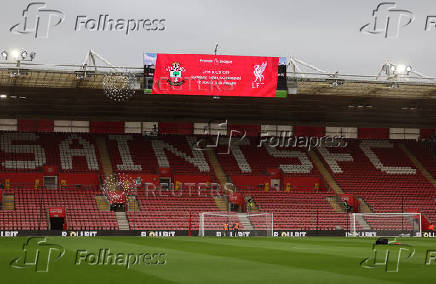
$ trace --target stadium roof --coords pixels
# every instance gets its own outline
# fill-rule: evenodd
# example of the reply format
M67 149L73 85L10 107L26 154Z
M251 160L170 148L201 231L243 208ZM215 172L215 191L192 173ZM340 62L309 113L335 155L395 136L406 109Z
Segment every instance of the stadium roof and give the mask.
M404 127L434 127L436 123L436 80L429 78L406 78L402 80L378 80L373 76L364 76L329 74L290 74L288 81L289 87L298 87L297 94L284 99L222 97L218 99L210 97L162 95L156 96L144 94L142 88L144 80L142 70L132 68L128 71L133 73L138 81L134 97L126 103L117 103L105 97L102 83L109 71L101 68L94 70L88 68L85 76L81 66L56 66L46 70L40 66L7 66L0 68L0 92L8 95L7 99L0 100L1 117L16 117L62 119L83 119L145 121L206 121L220 119L228 119L234 122L244 123L263 122L308 125Z

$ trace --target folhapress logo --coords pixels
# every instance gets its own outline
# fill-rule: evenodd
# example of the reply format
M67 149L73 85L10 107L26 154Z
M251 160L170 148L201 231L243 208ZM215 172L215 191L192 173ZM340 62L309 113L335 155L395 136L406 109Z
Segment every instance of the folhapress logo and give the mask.
M23 18L21 22L15 25L10 28L10 32L17 34L30 34L37 38L47 38L49 33L50 29L59 25L64 21L65 17L64 13L62 11L51 9L47 9L47 4L43 2L31 2L27 7L22 14Z
M127 36L136 32L158 32L166 30L166 19L162 18L130 18L132 17L125 18L113 17L108 14L100 14L92 16L82 15L69 16L70 19L75 19L74 23L71 27L74 32L116 32L125 34ZM19 35L33 35L34 38L48 38L50 31L64 22L66 18L65 14L61 11L47 8L47 3L43 2L31 2L22 13L22 21L10 27L10 32Z
M415 17L411 11L401 9L397 9L397 6L395 2L384 2L379 4L373 12L373 18L371 22L361 27L360 31L365 34L385 36L383 37L388 38L398 38L400 33L400 28L410 25L414 21Z
M48 272L50 264L54 261L56 261L63 257L65 253L65 249L60 245L48 243L46 238L37 237L33 238L29 238L22 248L23 252L23 256L13 259L10 263L10 267L14 269L26 269L33 268L35 272Z
M399 243L395 240L389 242L386 244L374 244L372 248L373 253L372 257L365 258L360 264L362 268L370 269L379 268L383 268L387 272L399 272L399 266L401 261L405 261L413 257L415 253L415 249L411 245L403 244Z

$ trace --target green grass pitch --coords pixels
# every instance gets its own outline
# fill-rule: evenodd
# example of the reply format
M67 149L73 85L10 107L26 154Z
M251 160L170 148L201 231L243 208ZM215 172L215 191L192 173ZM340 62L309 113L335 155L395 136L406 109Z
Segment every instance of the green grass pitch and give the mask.
M384 267L368 268L361 267L362 260L373 255L372 246L374 239L362 238L319 237L309 238L212 238L186 237L164 238L116 237L74 238L48 237L46 243L51 245L56 244L66 251L61 258L55 259L59 250L53 252L47 266L49 272L36 272L31 263L20 268L10 266L13 260L23 256L23 245L29 238L0 238L0 283L73 283L77 284L96 283L226 283L331 283L339 284L348 283L436 283L436 258L431 265L425 265L427 250L436 250L436 240L412 238L398 239L401 243L409 244L416 252L410 259L400 259L398 272L386 272ZM109 249L111 254L120 254L119 263L104 263L103 258L100 263L87 254L98 255L99 250ZM123 259L129 252L133 255L129 261L133 262L138 259L139 263L132 264L127 270ZM35 252L35 247L29 247L29 255ZM47 247L39 246L42 250ZM43 252L40 257L45 258Z

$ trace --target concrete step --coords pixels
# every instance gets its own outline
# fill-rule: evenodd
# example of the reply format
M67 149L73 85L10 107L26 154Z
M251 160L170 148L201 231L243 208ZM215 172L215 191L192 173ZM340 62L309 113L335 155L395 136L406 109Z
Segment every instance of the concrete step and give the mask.
M97 206L97 208L101 211L108 211L110 210L110 206L106 196L102 195L97 195L96 194L95 199Z
M2 199L2 210L15 210L15 199L13 194L3 194Z
M138 202L136 196L130 195L127 197L128 205L128 211L130 211L135 212L140 211L139 203Z
M372 210L371 209L364 199L360 197L357 197L358 201L359 201L360 211L362 213L372 213Z
M215 173L215 175L217 178L223 189L225 189L224 186L226 184L231 183L231 182L228 177L220 163L217 157L215 152L212 150L208 150L210 151L206 151L207 154L211 165Z
M238 217L240 222L243 226L244 230L254 230L254 228L251 222L248 218L246 214L237 214Z
M371 226L367 223L363 216L359 215L356 216L356 221L359 223L360 227L364 230L371 230Z
M338 196L327 196L326 199L327 199L329 203L336 212L340 213L344 213L345 211L344 206L342 202Z
M216 205L220 211L227 211L228 209L228 201L226 196L214 196L214 198Z
M415 155L408 149L406 145L402 144L399 144L400 149L404 150L403 151L414 164L416 167L429 182L435 187L436 187L436 181L435 179L430 172L426 169Z
M327 182L330 188L334 190L337 195L342 194L344 193L340 186L339 186L334 178L327 169L324 165L322 161L319 157L315 151L312 150L308 152L308 153L310 157L321 174L326 182Z
M115 212L115 214L118 224L119 230L130 230L130 228L126 213L124 212Z

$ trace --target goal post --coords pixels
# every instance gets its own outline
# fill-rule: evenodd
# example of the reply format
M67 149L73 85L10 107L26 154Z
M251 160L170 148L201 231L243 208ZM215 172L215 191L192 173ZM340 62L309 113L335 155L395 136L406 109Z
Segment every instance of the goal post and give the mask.
M384 236L386 237L391 236L401 236L420 237L422 233L421 213L351 213L350 230L350 236Z
M200 212L199 229L199 236L203 237L206 236L225 236L224 224L229 224L229 230L227 235L234 236L232 225L238 222L239 226L238 236L273 236L274 225L273 214L261 212L251 213L223 212Z

